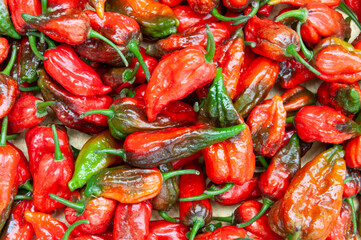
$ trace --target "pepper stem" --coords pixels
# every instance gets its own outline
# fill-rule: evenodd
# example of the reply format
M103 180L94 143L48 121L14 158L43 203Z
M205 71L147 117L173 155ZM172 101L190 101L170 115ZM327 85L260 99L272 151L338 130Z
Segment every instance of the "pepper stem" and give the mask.
M322 74L314 68L298 54L299 53L295 50L296 46L295 44L290 44L286 49L286 55L293 56L298 62L302 63L305 67L316 75L319 76Z
M165 220L169 222L176 223L180 222L180 220L178 219L173 218L168 215L165 211L159 211L159 215Z
M213 220L221 221L226 222L233 223L233 214L232 216L224 217L213 217Z
M126 69L123 73L123 82L129 82L131 84L133 83L135 79L135 75L136 75L139 69L139 65L140 66L138 62L137 62L134 68L135 69Z
M300 38L300 42L301 50L308 61L310 61L313 57L313 52L308 49L304 43L301 35L301 28L302 22L298 22L296 29L297 33L298 34Z
M12 50L11 57L6 67L2 72L4 74L9 75L13 66L15 62L17 52L17 48L14 44L12 47Z
M53 40L51 40L48 36L44 36L44 39L45 41L48 45L48 49L56 48L56 45ZM32 32L27 32L26 35L29 36L29 41L31 45L30 39L30 36L41 37L41 34L40 33L31 31ZM35 47L36 49L36 45L35 43ZM35 55L35 52L34 53Z
M60 147L59 140L56 127L54 124L51 127L52 129L54 141L54 145L55 149L54 154L54 162L64 161L63 160L65 159L61 151Z
M206 24L207 40L207 45L206 49L205 60L207 63L211 63L213 62L213 58L215 53L215 43L213 33L212 33L210 28L208 24Z
M251 6L252 4L252 8L249 14L248 14L243 17L247 17L244 19L242 19L235 22L230 25L235 26L247 21L249 19L257 14L257 13L261 7L260 0L254 0L253 2L252 0ZM269 1L266 1L262 6L266 4Z
M108 118L112 118L114 115L114 111L111 109L93 109L95 110L91 110L84 113L79 116L79 118L83 118L87 116L97 114L101 114L107 116Z
M361 25L357 18L351 10L341 1L338 7L338 8L344 12L349 16L352 21L354 21L354 22L361 31Z
M271 200L267 198L264 198L262 208L260 210L253 218L246 222L241 224L237 224L238 229L239 228L243 228L250 225L251 224L256 221L272 206L274 202Z
M247 15L243 15L236 17L227 17L222 15L218 12L217 8L213 8L210 12L211 15L218 19L222 21L236 21L241 20L245 19L243 20L248 20L250 17Z
M105 153L110 154L117 155L123 158L124 159L126 158L125 151L124 149L113 149L109 148L107 149L95 150L94 153L98 154Z
M7 133L8 121L8 117L7 115L3 118L1 130L0 141L0 146L6 146L6 139Z
M40 101L36 101L35 103L37 110L36 114L37 114L38 117L41 117L46 115L47 114L47 110L46 110L48 106L51 106L56 104L56 102L54 101L45 101L47 102Z
M288 11L280 15L276 18L275 22L278 22L284 20L286 18L293 17L300 21L301 23L305 23L307 21L308 15L308 10L304 8L300 8L300 9Z
M69 227L66 231L62 238L62 240L69 240L70 235L73 230L78 226L82 224L89 224L89 220L85 219L81 220L80 220L74 223L70 226Z
M16 195L14 199L15 200L33 200L33 197L24 195Z
M79 202L75 203L58 196L54 194L50 193L49 192L49 197L58 202L64 204L64 205L73 209L77 211L77 216L78 216L82 215L85 210L85 203L83 202Z
M30 179L28 180L23 184L18 187L19 189L23 189L29 191L29 192L33 192L33 187L30 181L31 181Z
M205 223L204 219L197 217L196 216L193 220L193 225L189 238L189 240L194 240L195 237L199 229L203 227L205 224Z
M292 117L287 117L286 119L286 123L293 123L294 121L294 116L290 116Z
M147 80L148 82L150 78L150 72L147 65L146 64L141 53L140 52L138 45L138 41L134 39L133 39L129 41L128 46L129 51L132 52L137 59L141 66L144 72L145 76Z
M39 91L40 89L38 86L26 87L19 86L19 90L22 91L26 92L33 91Z
M267 169L269 166L269 165L264 156L258 156L255 158L257 158L263 167Z
M46 14L47 12L47 0L41 0L42 12L42 14Z
M350 181L353 180L353 177L352 177L348 176L350 177L345 178L344 183L345 184Z
M226 192L230 190L234 185L234 183L226 183L221 189L213 190L212 187L204 191L204 193L196 196L188 197L184 198L180 198L179 201L197 201L206 199L211 198L216 195L218 195Z
M88 37L91 38L96 38L101 40L107 43L116 50L118 54L119 54L125 65L127 68L129 65L129 64L123 53L120 50L113 42L99 33L95 31L92 29L91 28L88 34Z
M288 238L288 240L299 240L299 237L301 233L301 230L297 228L296 227L296 231L292 236L291 234Z
M181 175L192 174L199 175L200 173L199 171L192 169L189 169L185 170L178 170L167 172L161 173L163 180L163 182L169 179L169 178Z
M256 42L250 41L244 41L244 45L248 45L252 48L256 47L257 43L256 45Z
M9 140L16 139L19 135L20 137L20 133L16 133L16 134L7 135L6 138L7 142Z
M345 201L351 206L352 212L352 221L353 235L355 235L357 231L357 220L355 208L353 198L355 197L351 196L353 197L346 198Z

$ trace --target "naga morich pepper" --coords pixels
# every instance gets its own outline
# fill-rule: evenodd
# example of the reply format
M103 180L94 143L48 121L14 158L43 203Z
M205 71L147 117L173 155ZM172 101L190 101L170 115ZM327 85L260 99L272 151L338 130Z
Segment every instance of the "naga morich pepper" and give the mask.
M7 58L9 51L9 43L7 39L3 37L0 37L0 64Z
M318 155L299 170L294 177L286 191L284 196L272 206L268 216L270 226L273 231L282 237L286 237L289 235L295 235L301 239L324 239L328 236L336 222L342 206L343 184L346 174L346 165L343 158L344 154L341 146L337 145Z
M88 1L86 0L47 0L47 8L53 10L71 8L75 8L80 10L84 10L85 6Z
M151 75L158 63L158 59L146 54L146 50L144 48L140 47L140 53ZM135 77L135 82L138 83L144 83L147 79L147 77L143 69L140 69L136 72ZM133 70L135 68L137 63L139 63L139 60L136 58L134 58L130 64L130 66Z
M183 1L181 0L160 0L161 3L166 5L170 7L174 7L178 5Z
M133 19L137 21L141 28L142 33L149 36L156 38L163 38L171 34L176 32L179 22L177 18L171 8L164 4L155 1L149 0L107 0L105 10L108 12L117 12L133 18Z
M236 12L242 11L243 10L248 6L249 2L248 0L222 0L223 4L226 8Z
M160 221L151 221L149 225L150 225L149 233L146 239L149 240L187 240L186 235L188 231L187 227L180 223L175 223L169 222L162 220L158 220Z
M306 106L299 111L296 115L294 119L294 124L297 130L298 135L303 141L308 142L321 141L319 142L338 144L355 137L361 135L361 126L349 118L330 107L326 106Z
M240 228L238 228L235 226L223 226L211 232L203 233L198 235L193 239L196 240L216 240L220 239L225 240L241 239L245 237L246 237L247 233L244 229Z
M194 170L181 170L164 173L161 173L157 168L147 169L140 169L132 168L127 165L122 165L117 167L109 168L101 170L91 177L87 184L85 191L85 196L94 196L98 197L100 196L116 200L121 203L131 204L132 203L139 203L151 199L158 195L161 189L162 183L164 181L171 177L183 174L199 174L199 172Z
M187 0L188 3L192 10L199 14L205 14L209 13L212 9L216 8L220 2L220 0Z
M180 219L181 223L188 227L192 227L192 231L188 239L193 240L199 229L203 227L209 223L212 219L212 208L209 199L202 199L204 200L192 201L183 201L179 202L179 209ZM200 195L206 190L206 186L205 179L202 172L201 167L196 161L194 161L184 166L184 169L190 170L192 169L197 170L202 174L198 175L185 175L181 176L179 185L180 189L180 198L185 198Z
M259 57L252 61L246 71L245 69L240 77L241 78L239 89L236 91L240 93L234 100L234 105L237 110L243 118L247 117L255 106L259 104L265 99L272 88L277 78L280 68L279 63L264 57Z
M13 23L16 30L19 34L24 35L27 31L31 29L31 27L28 23L23 20L22 15L23 14L28 14L37 16L37 15L41 14L42 9L41 8L41 4L39 0L7 0L9 7L12 23Z
M343 202L342 207L336 222L331 232L327 237L326 240L330 240L349 239L357 239L352 237L352 230L351 232L352 226L351 222L352 220L352 210L350 206L350 205L345 202Z
M145 201L140 203L128 204L118 203L115 213L114 222L113 235L114 239L144 239L148 236L149 232L149 224L151 216L152 210L152 206L149 201Z
M295 6L301 6L312 1L309 0L270 0L267 4L274 5L282 3L286 3ZM342 0L314 0L314 2L321 3L326 5L330 7L335 7L339 5L341 1Z
M302 107L311 105L315 105L316 101L316 99L315 94L314 94L306 88L301 86L297 86L284 92L281 96L283 100L283 104L288 116L291 116L296 114Z
M21 39L22 36L17 32L15 28L13 23L12 23L8 9L7 2L7 0L1 0L0 3L0 12L2 13L1 17L0 26L0 35L6 35L12 38L17 39Z
M357 195L361 190L361 173L357 169L351 168L348 167L346 173L346 177L344 185L343 196L345 198L349 198ZM347 150L348 149L345 149L345 155ZM346 163L347 165L347 160Z

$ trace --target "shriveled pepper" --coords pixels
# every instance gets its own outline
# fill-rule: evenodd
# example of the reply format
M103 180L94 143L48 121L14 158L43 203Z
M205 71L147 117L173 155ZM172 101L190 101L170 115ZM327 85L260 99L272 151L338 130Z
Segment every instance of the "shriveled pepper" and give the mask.
M114 239L144 239L149 233L149 224L151 216L152 210L152 206L148 200L143 202L131 204L127 204L119 203L116 209L114 220L114 224L113 235Z
M251 132L254 150L263 156L269 157L274 156L280 147L285 133L286 117L286 112L283 103L282 98L277 95L272 98L272 100L257 106L253 109L248 118L247 123L249 127Z
M346 116L353 115L359 112L360 108L361 100L361 90L358 83L346 84L348 83L334 83L324 82L319 86L317 93L318 101L323 105L332 107Z
M201 228L210 222L212 218L212 208L208 199L202 199L204 200L192 201L185 201L179 202L179 207L180 219L181 223L188 227L192 227L192 231L188 239L193 240L199 229ZM196 161L195 161L184 166L184 169L194 169L200 171L201 173L200 175L187 175L181 176L180 183L180 197L183 198L195 196L201 194L206 190L206 186L204 177L202 173L201 167Z
M149 233L146 239L147 240L187 240L186 235L188 231L187 227L180 223L173 223L161 220L159 221L152 221L150 222L150 226Z
M6 1L8 2L11 18L12 21L16 30L19 34L24 35L27 31L31 29L31 26L23 20L22 16L23 12L25 14L29 14L37 16L37 15L41 14L42 10L40 1L38 0L29 0L31 1L23 0L10 0Z
M241 239L245 237L246 236L246 232L244 229L235 227L236 226L224 226L220 228L219 228L214 231L201 234L198 235L193 239L198 240L215 240L219 239L226 240L231 240L241 238Z
M327 106L306 106L299 111L296 115L294 120L294 124L297 130L298 135L303 141L308 142L318 141L328 143L338 144L355 137L361 134L361 126L356 123L344 115L340 113L332 108Z
M349 198L358 194L361 190L361 173L356 169L351 168L347 168L346 176L343 193L343 197L345 198Z
M20 39L21 39L21 35L17 32L11 20L7 5L7 1L5 0L1 0L0 3L0 11L2 14L2 15L0 23L0 35L7 35L11 37L11 38Z
M349 204L343 202L342 207L336 222L332 229L331 233L327 236L326 240L331 240L348 239L352 239L352 232L351 230L352 226L351 222L352 216L352 210Z
M283 198L278 201L272 206L268 216L270 226L273 231L282 237L287 238L288 234L296 236L301 239L324 239L328 236L336 222L342 206L343 183L346 175L346 165L343 159L344 153L341 146L337 145L320 154L309 162L296 173Z
M106 11L113 12L117 12L131 17L137 21L140 26L143 33L152 37L159 38L163 38L171 34L176 32L179 22L177 18L173 12L171 8L164 4L155 1L149 0L107 0L106 3Z
M92 176L88 182L85 191L85 196L101 196L119 201L119 202L129 204L142 202L152 198L158 195L162 186L162 182L171 177L183 174L199 174L199 172L194 170L181 170L164 173L161 173L157 168L147 169L136 169L126 165L120 165L122 166L104 169Z
M1 63L7 58L9 51L9 44L7 39L2 37L0 37L0 63Z
M308 0L270 0L267 4L274 5L282 3L285 3L290 4L296 6L301 6L311 1ZM322 3L330 7L334 7L339 5L341 1L342 0L316 0L316 2Z
M314 105L316 103L316 99L315 94L314 94L306 88L301 86L297 86L284 92L281 96L283 100L283 104L288 116L292 116L296 114L302 107L310 105Z
M254 107L259 104L265 99L272 88L277 78L279 71L280 67L279 63L271 60L264 57L258 57L252 62L244 73L240 77L240 86L238 90L240 94L236 97L234 101L234 105L237 110L243 118L247 117Z

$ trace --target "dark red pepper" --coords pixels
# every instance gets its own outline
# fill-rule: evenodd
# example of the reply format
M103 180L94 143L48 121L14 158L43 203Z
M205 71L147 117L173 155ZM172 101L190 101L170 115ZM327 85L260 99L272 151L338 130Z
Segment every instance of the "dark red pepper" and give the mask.
M220 1L221 0L187 0L187 1L189 5L193 10L199 14L206 14L210 12L213 9L217 7Z
M345 202L343 202L341 210L336 222L331 232L326 239L327 240L333 240L348 239L352 239L352 235L353 235L351 230L352 228L352 222L351 224L352 216L352 210L350 205Z
M3 37L0 37L0 63L1 63L7 58L9 51L9 44L7 39Z
M89 0L47 0L47 7L53 10L71 8L75 8L80 10L84 10L85 6L88 1Z
M343 197L345 198L349 198L353 196L356 196L361 190L361 174L359 170L351 168L347 168L346 175L345 183L344 186Z
M31 26L23 20L22 15L23 13L37 16L38 15L42 13L42 10L40 0L9 0L7 1L9 6L11 18L17 32L23 35L29 30L31 29Z
M246 236L246 232L244 229L235 227L236 226L224 226L222 227L217 229L211 232L204 233L196 236L195 239L196 240L217 240L219 239L226 240L241 239L245 237Z
M187 240L186 235L188 231L187 227L180 223L173 223L162 220L158 221L154 221L150 222L150 227L148 237L147 235L146 240Z
M141 47L140 50L140 52L142 56L145 63L151 75L158 63L158 60L155 58L147 54L146 55L145 49ZM143 69L139 69L136 73L135 78L135 82L138 83L142 83L146 81L146 76ZM134 58L130 64L130 66L129 67L134 69L136 65L139 61L137 58Z
M300 86L297 86L284 92L281 96L283 100L283 104L288 116L291 116L296 114L302 107L310 105L314 105L316 103L316 99L315 94L314 94L310 91L304 87Z

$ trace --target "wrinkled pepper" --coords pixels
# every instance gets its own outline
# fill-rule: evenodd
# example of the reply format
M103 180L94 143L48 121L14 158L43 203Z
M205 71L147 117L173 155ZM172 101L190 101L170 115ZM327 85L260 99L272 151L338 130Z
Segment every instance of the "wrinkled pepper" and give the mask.
M23 0L8 0L7 2L9 6L10 13L12 22L13 23L16 30L19 34L24 35L27 31L31 29L31 26L23 20L22 15L23 13L37 16L37 15L41 14L42 10L40 1L38 0L29 0L31 1Z
M135 81L135 76L137 72L138 70L139 72L139 64L135 65L134 69L130 68L123 67L119 68L111 68L107 69L105 73L101 73L100 76L104 84L111 87L113 93L119 93L123 90L122 89L130 87Z
M84 10L85 6L88 1L89 0L47 0L47 6L48 8L53 10L69 8L75 8L80 10Z
M349 204L343 202L341 210L336 222L331 232L327 237L326 240L350 239L352 239L352 232L351 230L352 226L351 222L352 216L352 210Z
M147 54L144 48L140 47L140 53L151 75L158 63L158 59L155 58ZM135 82L138 83L142 83L146 81L147 79L147 78L143 69L140 69L136 72L135 77ZM134 58L130 64L130 66L133 70L139 61L137 58Z
M285 3L290 4L296 6L301 6L311 1L308 0L270 0L267 4L274 5L282 3ZM339 5L341 1L342 0L316 0L316 2L322 3L330 7L335 7Z
M357 195L361 190L361 173L356 169L351 168L347 168L346 177L344 186L343 195L344 198L348 198ZM349 181L346 180L349 179Z
M0 64L7 58L9 51L9 43L7 39L3 37L0 37Z
M220 1L221 0L187 0L188 3L192 10L199 14L206 14L210 12L213 9L217 7Z
M173 223L162 220L158 220L160 221L152 221L150 222L150 226L149 233L146 239L147 240L187 240L186 235L188 231L187 227L180 223Z
M281 96L283 100L283 104L288 116L292 116L296 114L302 107L311 105L315 105L316 101L316 99L315 94L314 94L306 88L301 86L297 86L284 92Z
M214 231L201 234L198 235L193 239L198 240L216 240L220 239L225 240L231 240L241 238L241 239L245 237L246 237L246 232L244 229L235 227L236 226L224 226L220 228L219 228Z
M1 0L0 3L0 11L2 14L1 20L0 23L0 35L7 35L12 38L17 39L21 39L21 36L16 30L13 23L12 23L8 9L7 2L7 0Z

